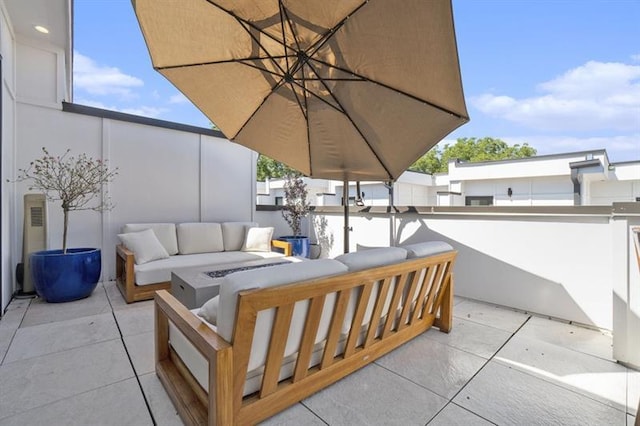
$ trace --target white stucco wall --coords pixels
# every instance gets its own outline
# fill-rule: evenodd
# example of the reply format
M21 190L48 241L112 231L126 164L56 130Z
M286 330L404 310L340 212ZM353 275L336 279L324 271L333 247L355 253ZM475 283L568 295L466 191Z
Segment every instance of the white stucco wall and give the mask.
M2 80L0 80L2 97L2 121L1 168L0 183L2 187L1 194L1 242L0 258L1 266L1 278L2 306L0 306L0 316L9 303L13 290L12 281L13 273L11 252L8 248L11 242L11 210L13 195L13 187L5 182L13 175L14 166L15 114L14 51L13 36L6 18L4 8L0 8L0 47L2 55Z
M612 329L614 248L621 242L614 240L610 214L582 214L553 216L538 214L512 215L470 214L439 214L435 215L401 214L392 216L383 214L351 215L350 251L356 251L356 245L383 246L432 240L448 241L459 253L455 269L455 294L606 329ZM323 256L332 257L343 253L343 216L339 213L326 214L314 214L311 220L314 225L311 242L331 241L330 246L324 247ZM278 221L277 212L260 212L262 224L272 224L272 220ZM318 223L325 223L324 231L320 231Z
M22 241L23 195L28 189L28 183L6 183L4 178L15 179L17 168L27 167L29 162L41 155L41 147L47 147L51 154L62 154L69 148L74 154L85 153L92 157L108 160L111 167L119 167L119 174L108 190L115 207L111 212L77 211L70 214L69 245L73 247L88 246L101 248L103 253L102 279L113 279L115 275L115 246L122 225L129 222L161 222L252 220L255 209L255 152L226 140L199 134L62 111L61 96L64 92L64 51L18 42L15 47L18 51L16 100L12 99L10 91L3 90L3 180L2 184L3 210L2 222L3 304L7 303L15 288L13 272L17 263L21 261ZM62 213L58 204L49 203L48 248L60 248L62 236ZM11 135L15 123L15 137Z

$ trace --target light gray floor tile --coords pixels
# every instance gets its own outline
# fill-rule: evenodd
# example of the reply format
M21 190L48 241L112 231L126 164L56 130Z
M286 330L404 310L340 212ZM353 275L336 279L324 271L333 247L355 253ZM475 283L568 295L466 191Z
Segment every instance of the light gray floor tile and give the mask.
M628 371L628 380L627 385L628 389L627 398L627 412L632 415L637 416L637 412L640 401L640 372L629 368Z
M510 332L458 318L454 318L451 333L443 333L436 329L431 329L426 332L425 336L436 341L479 356L488 359L496 353L500 348L512 335Z
M0 331L8 331L6 330L14 331L19 328L30 304L32 299L16 299L14 298L7 307L6 310L0 319Z
M0 366L0 417L9 417L24 411L126 379L134 375L120 339L103 342L66 351L20 361Z
M522 329L519 333L521 336L534 338L558 345L591 355L598 356L605 359L612 360L612 338L609 332L594 330L558 321L554 321L544 318L533 316Z
M15 330L9 329L0 329L0 364L2 364L5 356L7 352L12 341L13 337L15 333Z
M376 363L418 384L445 398L450 399L456 394L487 361L483 358L438 342L423 336L418 336L410 342L398 348L377 361Z
M143 301L127 304L125 300L117 286L115 281L109 281L103 283L108 298L114 311L126 309L132 309L150 306L154 305L152 300Z
M626 384L627 378L627 368L616 363L561 347L553 344L525 337L516 336L495 356L494 360L508 367L512 367L526 373L584 395L598 400L622 411L626 410L627 400Z
M428 423L429 426L487 426L492 425L492 423L461 407L453 403L449 403L433 420Z
M131 309L127 309L116 311L114 313L119 327L123 336L128 336L148 332L154 330L154 314L153 305L148 305Z
M124 336L124 342L135 369L137 375L141 375L153 372L155 372L155 350L154 331L142 333L128 336Z
M343 425L400 425L405 426L426 424L447 402L445 399L379 366L373 364L354 373L303 401L306 406L327 423L334 426Z
M17 330L13 341L4 361L5 364L11 362L57 352L107 340L120 338L112 313L108 313L52 323L48 323L29 327L23 327Z
M526 321L530 315L507 308L479 302L468 299L456 305L453 311L454 315L459 318L511 332L516 332Z
M140 381L154 418L158 426L182 426L183 424L174 406L160 381L154 372L140 376Z
M302 425L307 426L323 426L326 424L321 420L302 404L295 404L295 405L266 420L259 425L264 426L298 426Z
M627 414L627 421L626 425L629 426L637 426L636 421L636 417L629 414Z
M24 327L78 318L112 312L103 287L99 285L90 296L84 299L63 303L48 303L40 298L33 300L23 320L21 327Z
M455 306L467 300L469 299L458 296L454 296L454 306Z
M134 425L153 425L152 421L143 399L140 389L136 380L133 378L93 390L18 414L18 415L0 420L0 426L46 425L51 426L81 426L92 425L111 426Z
M479 372L454 400L455 403L497 424L547 425L551 424L584 426L591 425L624 425L627 417L624 412L545 381L492 361Z

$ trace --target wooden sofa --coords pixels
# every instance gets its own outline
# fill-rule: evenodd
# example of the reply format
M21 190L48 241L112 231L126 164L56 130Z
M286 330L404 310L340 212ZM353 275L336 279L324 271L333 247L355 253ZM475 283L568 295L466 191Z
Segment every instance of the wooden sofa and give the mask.
M212 245L221 248L220 252L205 253L197 250L188 254L183 254L181 248L182 242L179 237L181 225L193 225L197 228L191 230L191 233L198 233L198 226L217 225L213 223L192 223L181 224L165 223L127 224L123 228L123 233L139 232L151 228L157 235L158 241L167 252L169 258L153 261L154 265L167 262L165 266L160 266L163 270L163 278L154 282L138 282L136 278L136 262L135 253L123 244L117 245L115 250L116 258L116 284L127 303L152 299L156 291L170 289L171 285L170 276L171 271L184 266L193 267L224 264L255 260L268 253L240 253L245 229L249 227L257 227L258 223L250 222L226 222L221 224L219 233L217 237L220 241L211 241ZM284 241L270 240L271 248L282 250L281 256L291 256L291 244ZM201 256L200 264L193 261L193 256ZM237 234L229 238L227 234Z
M283 285L239 291L236 296L231 338L224 339L223 323L213 328L182 305L165 290L155 295L156 372L186 424L230 425L235 424L255 424L320 390L375 360L435 325L443 332L449 332L452 325L453 293L453 267L457 253L453 249L436 254L408 259L387 265L348 272ZM205 381L194 376L187 357L183 360L177 350L178 336L188 341L204 360ZM263 350L265 356L256 388L246 389L249 365L254 363L255 350ZM305 268L317 260L294 266L278 266L272 268ZM265 339L264 348L256 348L256 341ZM283 367L288 359L291 369L283 374ZM225 281L219 297L224 298ZM292 338L295 347L292 354L290 348ZM239 272L235 280L240 279L245 272ZM264 320L270 321L265 333Z

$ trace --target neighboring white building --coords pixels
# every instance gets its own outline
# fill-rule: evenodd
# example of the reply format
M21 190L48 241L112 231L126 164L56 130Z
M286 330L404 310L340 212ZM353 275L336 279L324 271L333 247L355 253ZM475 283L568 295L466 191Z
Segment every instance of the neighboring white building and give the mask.
M614 202L627 202L640 201L640 160L610 164L605 150L595 150L531 157L522 159L474 162L449 161L449 174L429 174L407 171L393 184L393 206L454 206L477 205L518 206L584 205L610 205ZM311 204L317 206L342 205L342 182L305 178ZM283 205L283 178L257 183L257 204L268 205ZM383 182L361 182L362 199L365 206L389 205L389 187ZM355 182L351 182L349 190L352 205L357 192Z
M436 201L436 189L433 176L425 173L406 171L393 183L392 188L385 182L379 181L361 182L360 186L361 198L364 206L389 206L390 188L393 195L393 205L433 205ZM312 205L319 206L333 206L342 205L343 189L343 181L303 178L307 186L309 200ZM257 182L257 205L284 205L284 179L272 179L265 182ZM350 182L349 191L349 197L351 204L355 203L357 192L355 182Z

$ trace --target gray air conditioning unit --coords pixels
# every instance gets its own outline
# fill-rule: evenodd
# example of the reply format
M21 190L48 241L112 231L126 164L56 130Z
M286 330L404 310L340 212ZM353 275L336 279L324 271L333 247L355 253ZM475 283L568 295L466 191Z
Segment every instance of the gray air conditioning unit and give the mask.
M44 194L24 194L24 215L23 238L22 264L18 265L17 278L18 283L22 283L22 290L18 292L27 295L34 294L34 289L31 274L29 257L31 253L46 249L47 223L47 217L46 198Z

